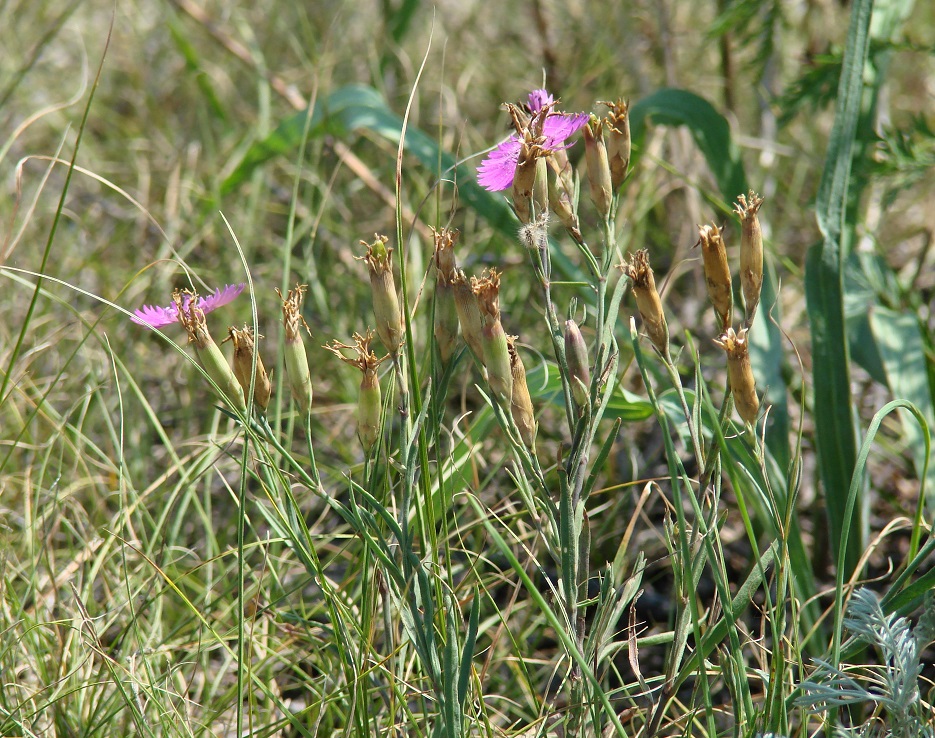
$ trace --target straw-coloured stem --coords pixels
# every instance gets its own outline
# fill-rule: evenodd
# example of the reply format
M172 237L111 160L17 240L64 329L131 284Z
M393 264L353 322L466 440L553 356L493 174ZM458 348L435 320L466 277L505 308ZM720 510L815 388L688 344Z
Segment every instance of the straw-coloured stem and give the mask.
M746 323L748 328L752 323L759 303L763 279L763 246L761 226L758 217L758 211L764 200L751 190L746 197L739 195L734 211L741 218L740 280L744 300Z
M759 409L759 403L748 350L747 329L743 328L737 333L730 327L714 342L727 352L728 374L735 405L742 419L749 424L755 424Z
M725 330L731 323L732 300L731 277L724 240L721 235L721 229L714 225L699 226L699 242L702 248L702 253L705 276L709 297L721 321L721 330Z
M669 334L660 296L656 288L653 271L650 265L647 252L644 248L631 255L629 261L622 265L623 272L630 279L632 289L644 327L654 345L664 356L668 354Z

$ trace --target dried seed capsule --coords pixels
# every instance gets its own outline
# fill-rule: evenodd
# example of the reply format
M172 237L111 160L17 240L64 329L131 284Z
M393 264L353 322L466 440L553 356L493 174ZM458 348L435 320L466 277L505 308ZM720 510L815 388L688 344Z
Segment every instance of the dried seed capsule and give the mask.
M609 134L607 138L607 150L613 191L617 191L626 178L631 156L631 139L629 117L629 101L619 98L614 102L604 102L610 109L605 121Z
M271 395L271 384L260 355L256 351L254 332L249 326L245 325L242 330L229 326L229 336L225 341L230 340L234 345L233 366L233 371L245 395L249 394L252 382L254 403L265 412ZM255 357L255 372L254 369L254 355Z
M385 361L390 358L389 354L379 359L370 347L374 335L372 330L368 330L365 335L354 333L354 344L344 344L335 340L330 344L323 347L346 363L356 367L363 374L359 388L357 433L365 450L369 452L380 436L382 425L382 399L377 368ZM353 351L354 355L350 357L343 354L345 350Z
M434 316L434 335L442 363L447 365L458 344L459 321L452 282L456 273L456 263L454 255L454 246L460 233L456 230L446 229L439 231L433 229L435 244L434 261L436 269L436 282Z
M583 237L580 230L579 222L572 196L572 192L565 188L561 175L556 174L548 178L549 194L549 202L552 210L572 237L578 244L583 243Z
M736 334L731 326L714 342L727 352L728 374L735 405L742 419L749 424L755 424L759 408L759 402L748 351L747 329L743 328Z
M592 115L587 125L583 128L590 195L599 215L603 219L607 219L610 213L612 198L612 188L611 175L606 147L603 132L603 121Z
M493 394L502 402L509 402L512 394L512 375L506 337L500 320L499 297L500 275L496 270L491 268L485 277L472 279L472 288L477 299L477 304L485 320L481 337L485 364L488 374L488 384Z
M527 384L525 367L515 347L516 336L507 336L512 380L511 413L520 433L523 442L529 450L534 448L536 433L536 425L533 406Z
M579 409L587 406L589 400L590 384L589 364L586 345L578 324L570 319L565 322L564 338L565 346L565 360L567 365L573 397Z
M721 329L724 330L730 325L732 305L731 278L724 241L721 236L721 231L717 226L711 225L699 226L699 243L701 244L705 276L709 297L721 321Z
M359 242L367 248L367 253L362 257L358 257L367 263L370 277L373 304L377 333L386 348L392 355L396 355L403 340L404 333L402 316L396 291L392 267L392 248L385 247L389 239L385 236L375 235L375 241L371 244Z
M648 253L645 249L638 251L630 256L629 262L622 265L625 275L631 280L633 292L644 327L652 342L663 355L667 355L669 338L667 325L660 298L655 284L654 275L648 259Z
M763 278L763 252L762 233L758 217L758 211L764 200L751 190L746 198L740 194L734 211L741 219L740 277L744 301L747 327L752 324L760 298Z
M301 314L301 306L306 287L305 285L298 285L284 296L277 288L277 292L283 301L283 322L285 335L284 348L284 361L292 395L303 414L308 414L312 405L313 393L310 372L305 345L300 330L300 326L310 333L308 326Z
M463 338L479 363L484 364L484 355L482 339L484 323L477 300L470 283L463 271L457 270L452 282L456 308Z
M225 398L237 409L242 412L247 411L243 391L221 350L213 340L208 330L204 312L198 305L199 301L196 293L176 290L173 294L173 300L178 316L179 321L188 333L189 342L194 343L196 354L203 368Z

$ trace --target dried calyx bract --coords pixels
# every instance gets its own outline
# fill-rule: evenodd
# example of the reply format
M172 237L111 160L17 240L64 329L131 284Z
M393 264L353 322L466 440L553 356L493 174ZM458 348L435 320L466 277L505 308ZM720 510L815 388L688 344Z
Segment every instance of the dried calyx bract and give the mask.
M310 411L313 393L310 373L306 351L300 328L304 327L306 331L310 333L308 326L301 314L301 307L304 294L307 288L305 285L297 285L284 296L277 288L277 292L283 301L283 322L285 334L284 356L287 375L292 395L302 412L307 415Z
M518 337L514 336L508 336L507 341L510 358L512 381L511 410L512 416L518 428L524 445L530 449L534 448L536 433L536 425L533 406L526 379L526 372L523 362L516 350L515 343Z
M472 278L472 288L477 299L477 303L485 322L481 333L484 359L488 374L488 383L493 393L503 402L510 402L512 387L512 377L506 335L501 325L499 303L500 274L492 267L481 279Z
M719 317L721 330L725 330L731 323L732 300L731 277L724 240L721 235L721 229L714 225L699 226L699 244L701 245L705 277L709 297Z
M263 410L267 408L271 394L271 384L263 362L256 348L254 332L249 326L245 325L241 330L230 326L228 338L223 341L231 341L234 347L233 364L233 371L245 395L249 395L252 382L254 403Z
M731 326L719 338L715 339L715 343L726 351L728 364L728 375L735 406L742 419L749 424L754 424L758 415L759 405L748 349L747 332L746 327L737 332Z
M195 292L176 290L172 297L178 316L179 321L188 333L189 342L194 344L196 353L205 371L221 392L241 413L246 410L244 394L231 368L220 349L213 340L208 330L204 312L199 306L198 296Z
M433 230L435 246L434 261L436 272L436 282L434 316L434 335L442 363L447 365L458 345L459 318L455 301L454 282L457 273L456 260L454 254L454 246L459 235L459 231L447 229Z
M763 249L762 232L758 217L758 211L764 200L751 190L746 197L741 194L738 198L734 211L741 220L740 277L746 316L745 322L748 327L752 324L759 302L763 279Z
M354 344L345 344L335 340L323 347L345 362L357 368L363 374L359 388L358 409L358 435L366 451L370 450L379 438L381 429L382 405L381 392L377 370L382 363L391 357L388 354L379 359L371 348L374 332L368 329L364 336L356 332L353 336ZM354 356L346 356L343 351L352 351Z
M366 255L357 258L366 262L368 266L377 334L389 352L395 356L398 352L403 340L404 333L402 316L396 291L392 265L393 248L387 248L388 237L375 234L373 243L359 242L367 248Z
M636 252L630 256L629 261L621 265L623 272L631 281L631 286L644 327L654 345L664 356L668 355L669 334L660 296L656 288L653 271L650 265L647 251L643 249Z

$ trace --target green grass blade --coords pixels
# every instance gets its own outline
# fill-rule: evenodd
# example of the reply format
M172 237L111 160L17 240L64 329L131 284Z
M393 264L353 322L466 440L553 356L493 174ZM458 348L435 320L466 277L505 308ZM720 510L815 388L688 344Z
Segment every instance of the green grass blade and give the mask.
M823 241L809 249L806 266L806 300L812 335L816 436L819 453L819 462L830 525L832 549L837 550L844 533L844 519L849 487L856 463L857 434L853 420L850 390L849 357L843 307L843 271L848 249L847 237L850 230L845 220L851 168L863 87L862 73L869 48L869 28L872 0L861 0L854 7L839 87L838 104L816 205L816 214ZM864 545L866 520L859 499L855 509L854 534L848 537L848 547L843 562L847 574L855 569Z

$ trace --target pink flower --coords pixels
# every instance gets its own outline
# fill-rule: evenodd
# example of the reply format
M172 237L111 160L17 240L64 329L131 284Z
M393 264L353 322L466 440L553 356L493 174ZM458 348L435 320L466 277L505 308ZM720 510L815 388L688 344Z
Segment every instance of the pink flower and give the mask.
M167 307L146 305L135 311L132 321L149 328L161 328L179 321L178 311L174 303ZM218 289L212 294L206 297L198 297L196 307L206 314L234 300L245 288L245 282L234 285L227 285L222 289ZM184 292L182 298L182 308L187 311L192 295Z
M541 123L542 150L547 151L563 148L565 140L574 134L588 121L589 117L586 113L569 114L551 111L551 106L555 104L553 96L543 89L536 89L528 95L529 111L536 121L536 114L545 109L545 117ZM514 134L498 145L478 167L478 184L490 191L501 191L511 187L522 144L520 134Z

